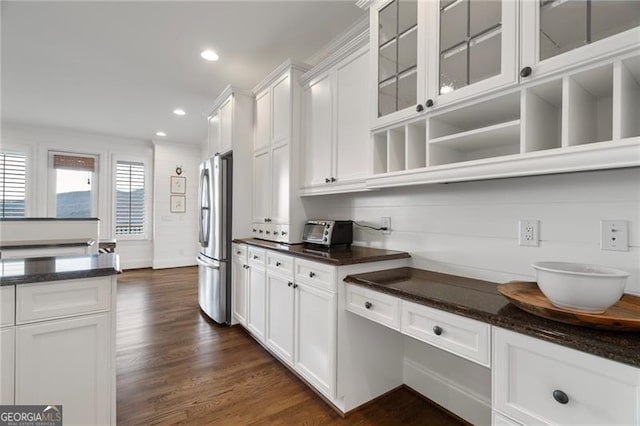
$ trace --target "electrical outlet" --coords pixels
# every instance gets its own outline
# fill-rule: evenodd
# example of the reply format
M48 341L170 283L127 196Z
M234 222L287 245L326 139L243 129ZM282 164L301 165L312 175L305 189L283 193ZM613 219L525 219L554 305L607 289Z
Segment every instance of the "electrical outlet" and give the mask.
M539 246L539 220L519 220L519 246Z
M601 220L601 243L600 241L601 250L624 251L628 251L628 222L625 220Z
M387 229L382 231L383 234L390 234L391 232L391 218L389 217L382 217L381 220L381 227Z

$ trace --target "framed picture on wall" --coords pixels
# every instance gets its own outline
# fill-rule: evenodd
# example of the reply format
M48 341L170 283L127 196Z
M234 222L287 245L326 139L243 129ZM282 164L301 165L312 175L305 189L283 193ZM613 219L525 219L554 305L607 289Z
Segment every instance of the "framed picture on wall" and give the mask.
M170 198L170 209L171 213L182 213L186 212L186 197L183 195L171 195Z
M171 193L174 194L185 194L186 192L186 177L180 176L171 176Z

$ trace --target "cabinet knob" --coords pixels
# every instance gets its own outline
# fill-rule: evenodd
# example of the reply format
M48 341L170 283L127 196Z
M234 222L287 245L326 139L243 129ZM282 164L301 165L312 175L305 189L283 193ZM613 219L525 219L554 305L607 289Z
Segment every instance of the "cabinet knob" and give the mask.
M276 261L275 265L277 266L275 267L280 267L281 266L281 262L277 261Z
M286 234L287 236L287 232L285 231L281 231L281 235L285 236Z
M419 103L416 107L416 111L418 112L422 112L424 109L424 107L420 104Z
M292 287L293 286L293 282L288 281L290 282L288 282L288 287Z
M271 232L267 230L266 232L265 230L265 234L269 235Z
M243 252L240 251L236 251L236 254L239 255Z
M438 336L439 336L443 333L443 329L439 326L434 326L433 329L434 334Z
M253 228L252 230L254 233L257 232L257 229Z
M316 275L314 272L309 272L309 277L312 278Z
M531 75L532 71L532 68L528 66L523 68L522 69L520 72L520 76L524 78L525 78Z
M264 231L263 230L259 230L259 233L263 233Z
M255 260L257 260L259 257L256 255L254 255L253 258Z
M432 107L434 105L434 101L432 99L428 99L425 104L426 107Z
M245 264L244 266L243 264L243 268L245 269L249 269L249 266Z
M330 179L329 178L325 178L325 183L330 183Z
M335 177L331 177L330 180L333 184L334 181L335 183L337 179Z
M371 302L368 301L364 303L366 304L364 305L366 309L369 309L373 306Z
M293 286L294 289L299 287L298 286L298 285L294 283Z
M553 395L554 400L561 404L566 404L569 402L569 398L567 394L564 392L560 390L554 390L552 395Z

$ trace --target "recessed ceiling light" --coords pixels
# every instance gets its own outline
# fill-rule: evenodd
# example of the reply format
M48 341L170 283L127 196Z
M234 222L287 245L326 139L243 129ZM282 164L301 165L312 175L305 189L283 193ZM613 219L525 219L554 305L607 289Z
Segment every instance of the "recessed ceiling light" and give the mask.
M183 109L177 108L178 109L174 109L173 112L175 115L182 116L186 115L186 113Z
M219 57L213 50L207 49L203 51L202 51L200 55L202 58L208 61L216 61L220 58Z
M156 131L156 136L165 137L166 135L166 133L162 131L158 131L157 133Z

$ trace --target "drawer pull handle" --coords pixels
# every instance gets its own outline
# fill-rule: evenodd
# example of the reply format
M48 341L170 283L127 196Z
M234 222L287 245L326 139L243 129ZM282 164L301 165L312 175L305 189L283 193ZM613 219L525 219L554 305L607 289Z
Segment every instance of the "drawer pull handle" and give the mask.
M434 326L433 329L434 334L438 336L439 336L443 333L443 329L439 326Z
M367 301L366 303L365 301L365 308L367 309L371 309L373 305L371 302Z
M276 267L280 267L281 266L281 262L277 261L276 261L275 265Z
M316 275L314 272L309 272L309 277L312 278Z
M560 390L554 390L552 395L556 402L557 402L564 405L568 403L569 399L568 395L564 392Z
M260 258L256 255L254 255L253 258L255 260L259 259Z
M241 251L237 251L236 253L237 255L241 255L243 253Z

